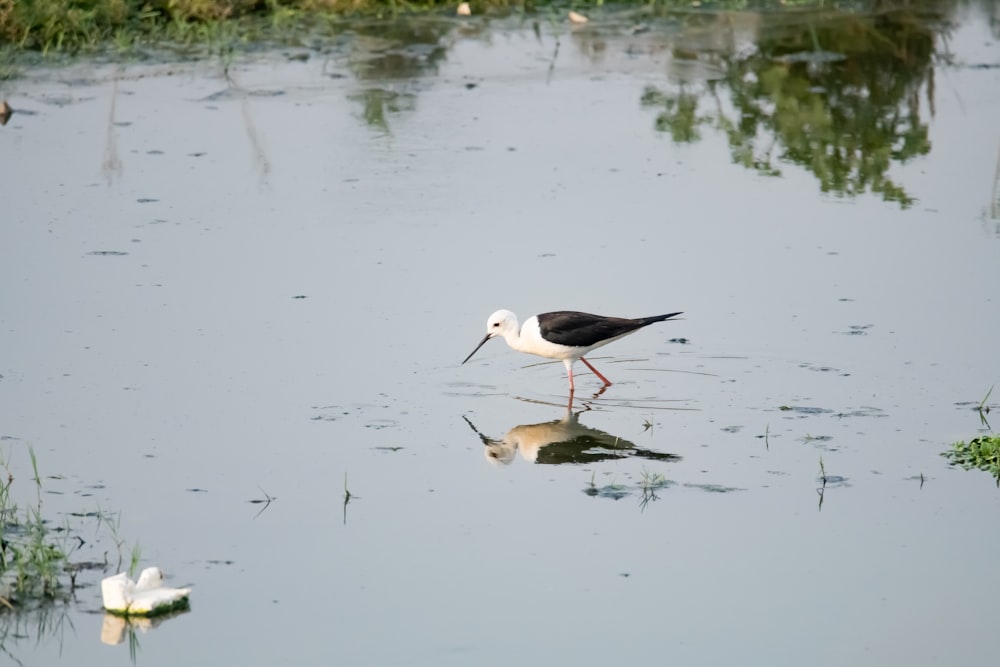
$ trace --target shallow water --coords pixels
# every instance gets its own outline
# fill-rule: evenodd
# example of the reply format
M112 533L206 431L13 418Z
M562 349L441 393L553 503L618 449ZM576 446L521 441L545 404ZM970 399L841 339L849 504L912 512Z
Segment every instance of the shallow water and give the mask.
M23 664L450 664L678 662L684 664L992 665L998 490L988 473L951 469L939 453L983 428L975 408L998 379L1000 188L1000 49L992 5L959 5L914 21L819 15L599 15L584 28L526 20L426 20L349 30L319 50L279 49L220 62L37 69L0 87L16 113L0 132L4 213L0 233L0 446L27 502L34 496L26 448L34 447L43 479L43 512L87 537L76 558L116 562L119 550L88 512L120 513L118 536L178 585L193 585L191 611L134 634L138 649L103 644L98 571L55 618L8 617L3 649ZM522 315L567 308L629 317L684 310L683 320L658 324L596 352L593 361L615 384L593 399L601 384L580 365L571 417L564 370L490 342L463 366L490 313L503 306ZM891 35L892 57L854 45L856 34Z

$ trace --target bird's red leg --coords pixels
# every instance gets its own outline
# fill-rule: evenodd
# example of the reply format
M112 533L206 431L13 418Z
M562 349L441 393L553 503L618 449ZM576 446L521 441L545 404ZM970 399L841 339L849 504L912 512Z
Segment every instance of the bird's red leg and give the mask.
M572 395L575 389L574 385L574 381L572 369L572 365L567 366L570 390L570 394Z
M604 382L605 386L610 386L612 383L584 358L580 356L580 360L599 378Z

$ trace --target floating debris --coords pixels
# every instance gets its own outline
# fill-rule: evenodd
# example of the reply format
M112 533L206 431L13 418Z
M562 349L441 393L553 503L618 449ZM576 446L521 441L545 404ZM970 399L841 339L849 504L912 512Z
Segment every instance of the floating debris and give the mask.
M623 485L611 484L603 487L598 487L591 485L583 489L584 494L592 497L609 498L617 501L629 495L629 491Z
M101 585L104 608L110 613L122 616L154 616L186 607L189 603L190 588L175 589L163 586L163 574L159 567L149 567L141 572L137 582L132 582L124 572L103 579Z
M777 409L784 412L792 412L801 415L811 415L831 413L834 412L831 410L817 407L788 405L781 405Z
M568 17L570 22L576 24L584 24L589 21L588 17L574 11L568 11Z
M869 324L865 325L850 325L848 331L839 332L846 335L852 335L856 336L867 335L868 331L867 330L873 327L873 324Z
M837 412L834 416L839 418L852 417L872 417L879 418L889 416L881 409L876 407L866 406L860 406L859 408Z
M0 104L0 126L6 125L13 113L13 110L5 99Z
M460 16L470 16L472 13L470 5L468 2L463 2L458 5L456 10L456 14Z

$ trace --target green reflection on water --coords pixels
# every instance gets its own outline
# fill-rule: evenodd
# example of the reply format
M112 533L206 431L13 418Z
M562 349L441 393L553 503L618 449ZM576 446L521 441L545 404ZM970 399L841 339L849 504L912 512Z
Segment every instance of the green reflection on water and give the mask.
M931 152L927 119L934 114L934 63L937 44L945 38L948 24L944 12L903 9L873 14L819 13L783 14L757 17L755 45L747 52L704 50L693 55L714 72L702 85L683 82L670 91L648 86L641 98L642 106L657 110L655 129L669 134L677 143L699 142L703 125L725 133L733 162L768 176L781 176L783 163L801 166L816 176L822 191L848 197L873 191L906 209L915 199L889 175L893 166Z

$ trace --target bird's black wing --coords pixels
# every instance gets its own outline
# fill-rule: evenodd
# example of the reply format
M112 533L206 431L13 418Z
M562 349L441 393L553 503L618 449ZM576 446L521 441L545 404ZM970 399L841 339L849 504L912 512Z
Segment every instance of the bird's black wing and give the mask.
M630 333L650 324L668 319L681 313L677 313L636 319L608 317L573 311L556 311L537 315L541 334L546 340L558 344L577 347L586 347Z

